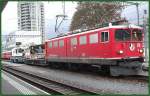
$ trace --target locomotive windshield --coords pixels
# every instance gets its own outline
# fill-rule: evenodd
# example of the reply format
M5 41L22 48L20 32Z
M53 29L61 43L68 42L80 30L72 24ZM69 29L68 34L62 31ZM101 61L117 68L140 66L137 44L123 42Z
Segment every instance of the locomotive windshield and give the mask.
M37 46L32 46L28 47L30 48L30 53L32 54L39 53L43 53L44 46L42 45L35 45Z
M142 31L138 29L129 30L125 29L117 29L115 33L115 40L118 41L131 41L129 40L136 41L141 41L142 39Z
M118 29L117 31L116 29L115 35L115 39L118 41L127 41L131 39L131 34L129 30L122 29Z

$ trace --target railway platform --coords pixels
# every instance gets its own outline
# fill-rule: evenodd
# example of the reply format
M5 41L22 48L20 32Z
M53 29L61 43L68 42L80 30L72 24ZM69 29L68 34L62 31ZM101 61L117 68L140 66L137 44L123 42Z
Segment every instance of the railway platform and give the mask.
M3 66L9 67L22 71L39 76L43 78L44 78L55 81L55 82L59 82L63 84L64 84L78 88L83 89L88 91L92 91L99 94L105 94L103 93L109 94L113 94L111 93L118 94L148 94L148 82L136 80L134 77L135 80L129 79L130 80L123 78L116 78L104 76L98 76L90 74L83 74L76 72L66 71L62 70L52 69L46 67L32 66L24 64L14 64L5 62L1 62L4 64Z
M1 90L3 95L49 95L47 94L51 95L50 94L34 86L33 86L30 84L12 75L6 72L2 71L2 87L1 85L2 90Z

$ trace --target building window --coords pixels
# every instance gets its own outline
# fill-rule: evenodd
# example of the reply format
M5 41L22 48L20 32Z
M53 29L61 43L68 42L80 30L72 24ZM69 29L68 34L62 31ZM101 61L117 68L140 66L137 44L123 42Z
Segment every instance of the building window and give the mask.
M49 48L52 48L52 42L49 42Z
M81 46L82 45L83 45L87 43L87 41L86 36L80 36L79 41Z
M64 40L60 40L59 42L59 46L62 47L64 46Z
M73 38L71 38L71 45L77 45L77 38L75 37Z
M109 36L108 33L109 32L101 32L101 42L104 42L108 41Z
M54 47L57 47L58 46L58 42L56 40L54 43Z
M98 41L98 33L94 34L91 34L89 39L91 40L89 41L90 43L91 44L99 42Z

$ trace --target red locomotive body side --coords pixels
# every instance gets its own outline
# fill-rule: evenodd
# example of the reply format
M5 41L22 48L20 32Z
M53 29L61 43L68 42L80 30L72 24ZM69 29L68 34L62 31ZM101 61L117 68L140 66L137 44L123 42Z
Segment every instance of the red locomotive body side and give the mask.
M96 31L83 34L79 35L81 34L79 34L75 36L71 36L67 38L67 52L68 56L66 57L71 57L76 59L77 58L87 58L85 59L92 58L90 59L94 58L92 59L99 58L111 58L111 55L108 54L111 54L111 44L110 46L111 41L105 42L101 42L100 39L100 33L103 32L108 32L109 30L110 29L106 29L104 30L100 30ZM93 35L97 36L97 42L95 42L91 44L90 43L90 36L91 36ZM80 37L83 37L81 36L86 36L86 44L80 44ZM71 40L72 38L76 38L77 40L77 44L75 45L71 45ZM104 49L106 50L103 50Z
M107 64L111 62L105 62L105 60L108 61L106 60L115 61L110 63L112 64L116 64L117 60L126 59L137 58L141 58L143 55L143 40L132 40L131 38L133 34L133 30L137 29L138 30L143 30L139 28L132 28L116 26L114 27L109 27L101 28L85 32L79 33L74 34L62 37L55 38L50 40L46 41L45 46L46 50L45 55L46 53L46 60L49 61L62 62L81 63L86 63L91 64L89 63L103 64ZM123 34L128 35L124 37L126 37L130 36L130 38L126 38L126 40L125 40L118 38L121 40L117 40L118 37L117 36L121 34ZM121 33L120 31L121 29Z
M111 42L111 40L110 40L107 42L101 42L100 39L100 33L104 31L105 32L109 32L109 30L110 29L106 28L102 30L101 29L96 31L87 32L79 34L75 34L72 36L60 37L60 39L58 38L50 40L49 41L44 44L46 44L45 47L47 51L44 53L46 53L46 57L47 59L50 58L56 58L54 57L60 58L58 57L63 58L71 59L84 58L107 58L107 57L111 58L113 56L109 55L112 51L110 50L112 49L110 44ZM94 43L90 44L90 35L92 35L95 34L97 35L97 39L98 39L96 43ZM80 44L79 39L82 36L86 36L86 44L82 44L82 45ZM71 40L72 38L76 38L76 43L78 44L72 45L71 44ZM64 46L62 47L59 46L59 41L62 40L64 41ZM49 48L50 42L52 42L52 48ZM103 50L104 49L106 50ZM104 53L106 54L103 54Z

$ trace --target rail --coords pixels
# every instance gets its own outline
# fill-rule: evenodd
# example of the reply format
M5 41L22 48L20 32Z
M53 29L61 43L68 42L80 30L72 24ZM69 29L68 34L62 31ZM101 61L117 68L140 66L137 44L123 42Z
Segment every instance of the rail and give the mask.
M82 89L76 88L72 86L66 85L55 81L49 80L45 78L38 76L25 72L11 68L12 67L3 67L2 70L4 70L4 71L9 73L17 77L22 79L27 82L35 86L36 86L41 89L52 94L65 95L76 95L85 94L83 95L88 94L86 95L91 94L89 95L98 94L93 92L92 92Z

